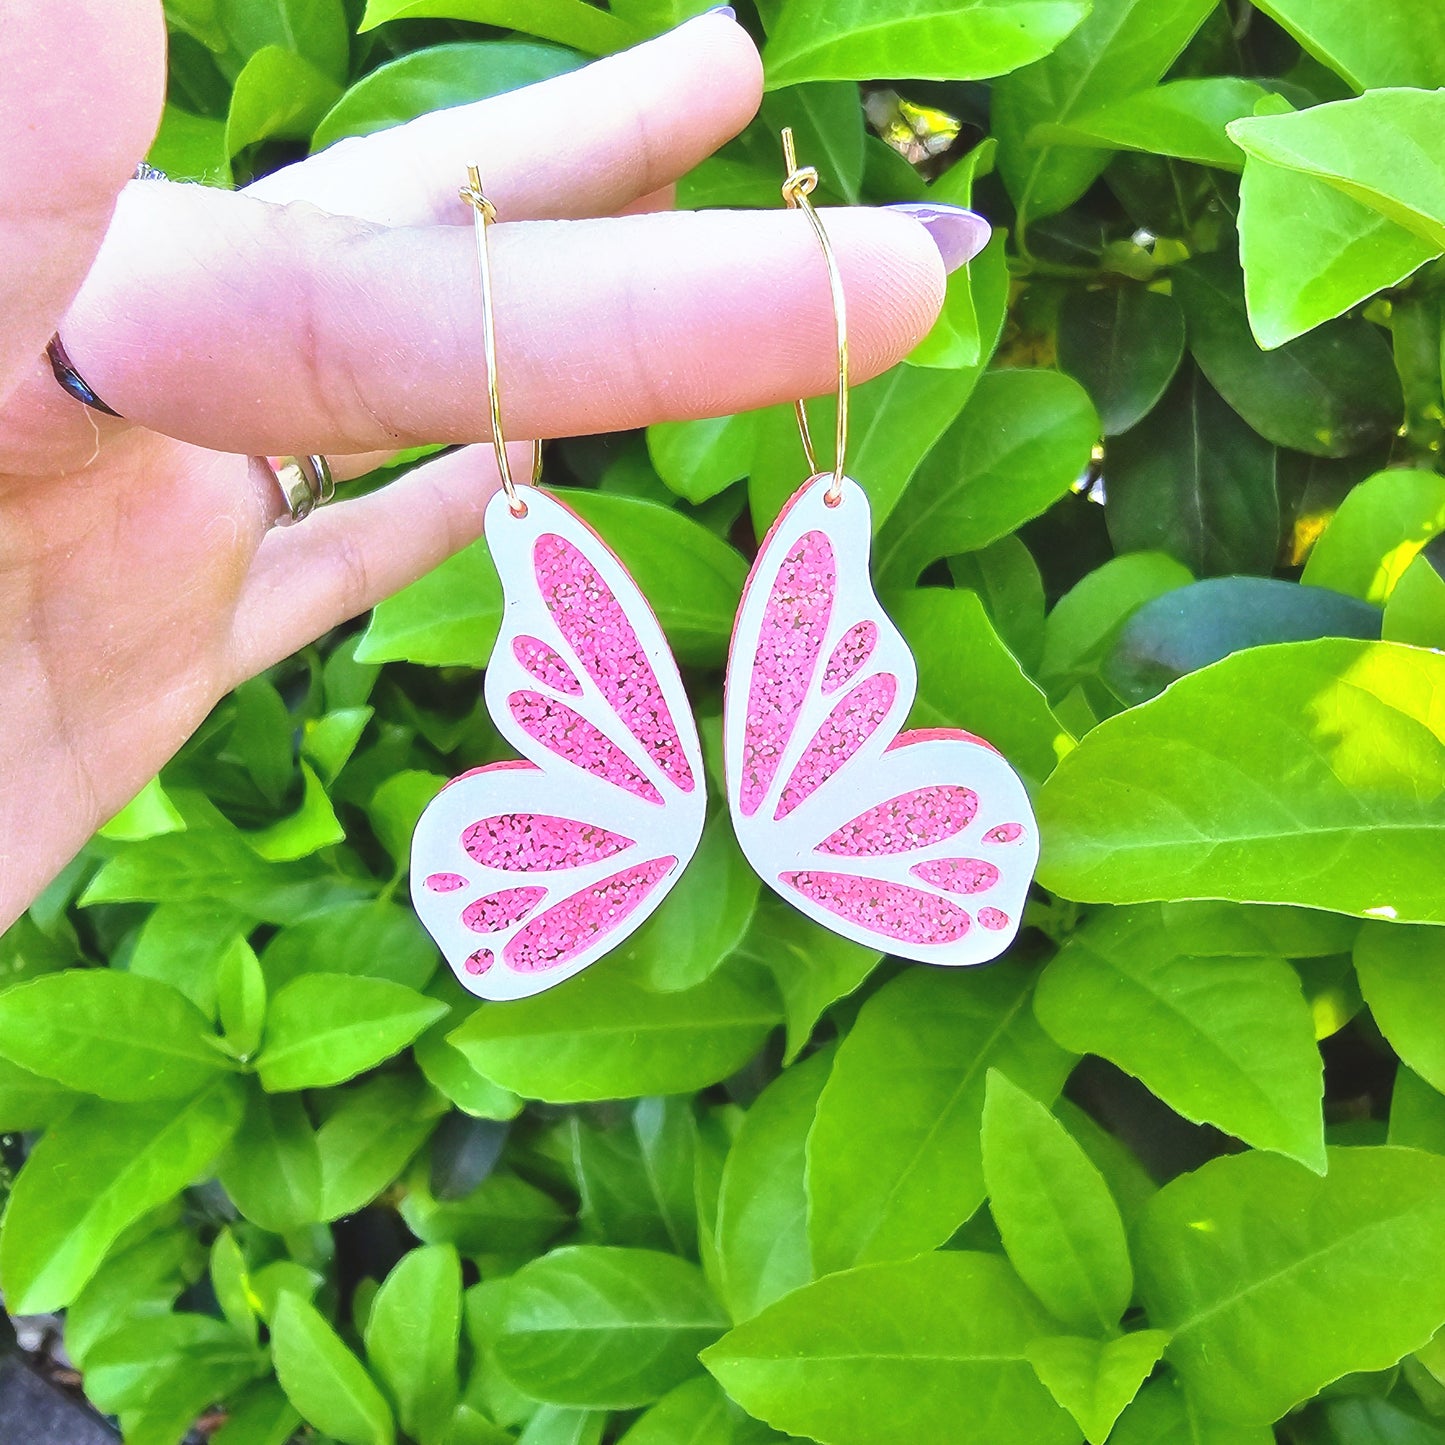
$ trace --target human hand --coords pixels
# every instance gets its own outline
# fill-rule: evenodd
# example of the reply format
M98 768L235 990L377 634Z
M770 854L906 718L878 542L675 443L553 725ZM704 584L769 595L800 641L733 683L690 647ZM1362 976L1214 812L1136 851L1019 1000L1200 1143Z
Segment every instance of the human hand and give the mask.
M827 281L803 218L783 212L669 213L670 184L746 125L761 98L760 64L748 36L725 15L705 15L646 45L547 83L336 146L238 193L128 178L152 138L163 98L165 33L159 0L24 0L7 15L10 56L0 80L0 311L0 739L0 929L8 925L89 836L153 775L230 688L413 580L477 536L498 476L488 447L464 446L368 496L338 502L293 529L274 530L283 502L261 454L327 454L338 478L360 475L398 447L487 437L486 389L470 210L456 196L468 162L477 162L503 222L492 230L501 385L510 435L546 438L735 412L830 389L833 343ZM926 230L905 216L860 208L828 217L847 292L855 380L898 361L926 333L943 299L944 266ZM58 328L77 371L125 420L91 411L57 388L42 351ZM570 142L565 154L537 147L536 114Z

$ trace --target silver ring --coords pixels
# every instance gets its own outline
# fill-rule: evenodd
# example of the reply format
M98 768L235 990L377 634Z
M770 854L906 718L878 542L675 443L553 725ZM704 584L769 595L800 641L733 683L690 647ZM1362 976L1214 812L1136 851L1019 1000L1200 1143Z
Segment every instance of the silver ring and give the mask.
M335 493L334 477L324 455L262 457L275 477L287 507L287 513L280 518L278 525L286 526L302 521L317 507L331 501Z

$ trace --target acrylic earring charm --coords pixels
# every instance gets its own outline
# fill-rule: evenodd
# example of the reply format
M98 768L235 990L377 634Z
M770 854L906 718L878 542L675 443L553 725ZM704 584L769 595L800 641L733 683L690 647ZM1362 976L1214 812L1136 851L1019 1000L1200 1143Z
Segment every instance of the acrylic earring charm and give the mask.
M504 589L504 616L485 679L485 703L500 732L523 756L467 772L447 785L422 814L413 839L411 881L415 909L467 990L500 1001L532 995L573 976L623 940L656 909L697 849L705 815L705 785L698 737L679 672L653 612L616 556L571 510L533 485L520 490L513 482L503 443L486 230L496 216L473 167L461 196L474 208L493 437L503 486L484 512L484 532ZM533 484L541 473L539 443L534 448Z
M871 521L867 495L844 471L847 433L848 359L845 302L836 261L821 222L808 199L817 172L797 169L790 132L784 132L788 204L806 213L827 261L837 325L838 377L836 464L820 475L802 404L796 408L811 476L792 497L762 545L747 581L732 637L726 682L723 746L729 806L740 847L765 882L810 918L844 936L901 957L943 965L979 964L1001 954L1016 934L1038 854L1037 830L1026 791L1015 772L989 743L957 728L901 731L916 695L916 666L907 645L881 607L869 581Z

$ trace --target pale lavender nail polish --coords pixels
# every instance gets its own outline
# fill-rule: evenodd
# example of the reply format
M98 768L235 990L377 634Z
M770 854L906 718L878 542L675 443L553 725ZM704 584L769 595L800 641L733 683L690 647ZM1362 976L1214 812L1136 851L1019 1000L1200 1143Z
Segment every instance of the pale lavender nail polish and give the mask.
M911 216L927 229L942 257L947 272L953 272L979 253L985 247L992 229L984 218L964 208L941 204L923 203L903 203L885 207Z
M707 15L721 15L732 20L736 20L736 13L733 7L729 5L719 5L711 8L703 13Z

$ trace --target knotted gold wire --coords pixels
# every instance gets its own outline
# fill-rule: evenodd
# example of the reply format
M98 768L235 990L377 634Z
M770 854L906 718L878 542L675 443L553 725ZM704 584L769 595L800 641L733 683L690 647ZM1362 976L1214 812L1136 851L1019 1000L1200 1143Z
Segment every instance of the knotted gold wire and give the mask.
M502 424L492 286L487 229L497 219L495 207L483 194L479 167L470 164L467 168L468 184L460 189L459 197L472 207L483 315L483 335L492 440L502 484L511 512L518 517L526 516L527 505L520 495L511 472ZM533 451L532 484L539 482L542 469L542 447L539 439L532 442Z
M816 168L798 166L792 128L785 128L781 134L787 177L782 186L782 195L790 209L800 209L806 215L822 250L827 268L836 328L838 381L835 438L835 464L825 499L830 506L835 506L841 501L848 433L849 359L846 301L836 257L820 217L808 198L819 182ZM811 474L818 475L819 469L803 400L797 400L795 408L801 439Z

